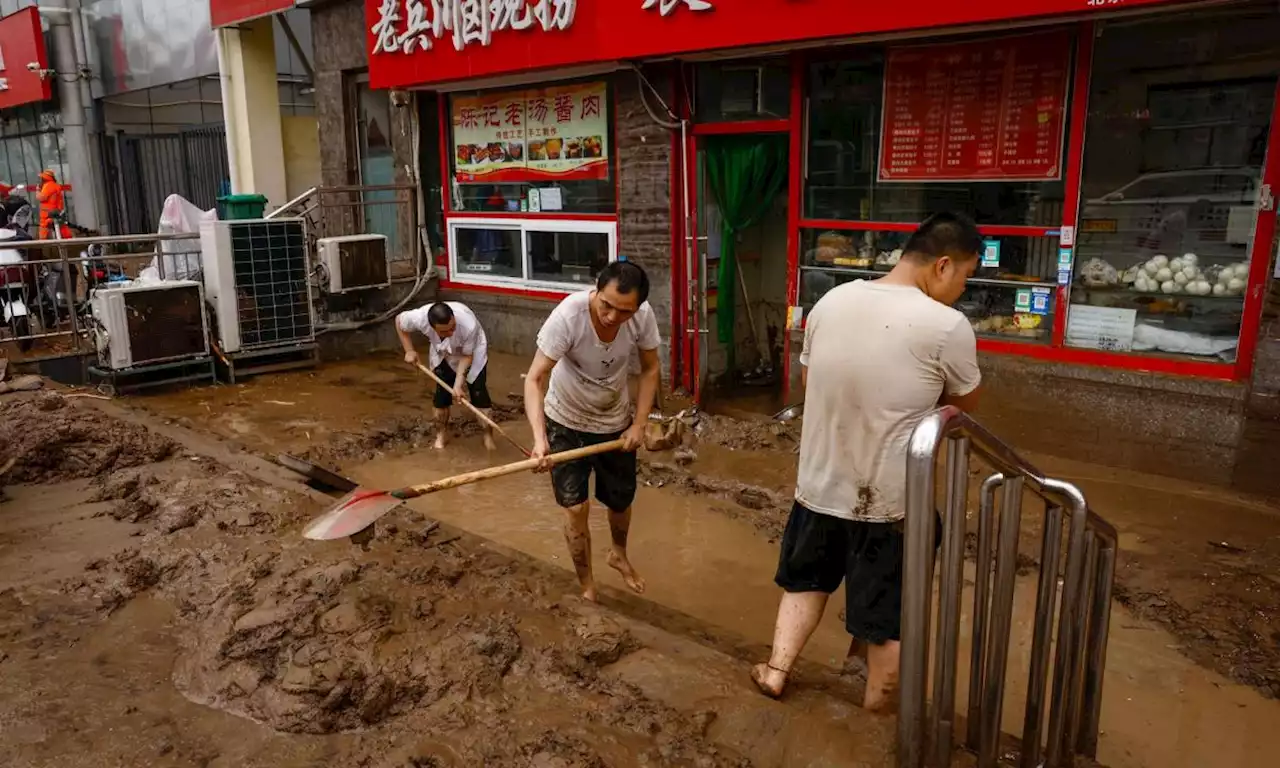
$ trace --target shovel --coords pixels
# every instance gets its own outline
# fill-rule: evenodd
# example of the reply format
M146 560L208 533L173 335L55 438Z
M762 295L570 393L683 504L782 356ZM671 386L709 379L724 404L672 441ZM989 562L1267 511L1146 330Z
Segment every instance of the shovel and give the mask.
M333 540L353 536L366 528L404 501L435 492L534 469L541 463L539 459L527 459L522 461L475 471L424 484L410 486L390 491L371 490L358 488L346 496L335 506L309 524L303 531L303 537L314 540ZM622 439L545 456L545 461L552 466L582 458L621 449L623 445Z
M453 398L456 400L460 400L464 407L470 410L475 417L504 438L527 457L531 455L529 451L507 433L495 422L474 405L467 398ZM416 363L417 368L432 379L440 386L452 392L452 388L431 370L420 363Z

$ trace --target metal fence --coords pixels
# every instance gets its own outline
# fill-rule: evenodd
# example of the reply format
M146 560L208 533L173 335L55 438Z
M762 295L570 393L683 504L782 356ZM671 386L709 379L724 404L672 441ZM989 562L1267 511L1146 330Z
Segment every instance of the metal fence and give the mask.
M1071 766L1075 754L1096 755L1117 541L1115 529L1090 510L1082 493L1074 485L1047 477L960 410L948 406L931 413L915 430L909 442L898 755L901 768L951 765L956 723L956 690L970 457L974 454L997 471L984 481L980 494L967 719L965 745L977 753L979 768L994 768L998 760L1022 521L1024 489L1044 501L1039 573L1032 627L1033 634L1022 731L1021 768ZM929 639L932 605L935 535L936 463L944 441L946 445L946 474L936 654L930 671ZM1045 739L1044 712L1051 649L1054 655L1047 735ZM926 686L932 672L932 707L926 728Z
M18 360L35 360L79 354L94 350L92 337L86 332L90 328L89 301L91 289L109 283L112 277L136 278L149 269L157 279L186 278L198 279L201 271L200 239L196 234L160 235L134 235L27 241L7 244L27 254L21 263L0 266L0 305L6 308L0 315L0 345L4 345L6 356ZM15 300L20 298L27 313L17 314Z
M204 211L214 208L223 183L230 175L224 127L210 126L175 133L140 135L120 134L103 137L102 156L108 182L107 194L110 223L114 232L144 232L156 229L165 199L171 194L180 194Z

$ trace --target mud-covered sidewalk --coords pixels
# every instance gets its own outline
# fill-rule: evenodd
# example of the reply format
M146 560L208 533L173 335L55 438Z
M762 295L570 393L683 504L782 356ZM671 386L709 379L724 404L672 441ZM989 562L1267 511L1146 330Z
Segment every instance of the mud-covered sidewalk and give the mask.
M332 502L265 460L209 436L121 407L44 392L0 398L0 465L15 460L7 478L11 499L0 506L0 749L5 766L557 766L890 764L893 720L868 716L853 706L857 683L830 674L827 688L806 691L784 706L753 694L740 661L713 646L576 598L569 574L414 512L398 513L366 548L302 541L300 526ZM339 438L314 450L352 451Z

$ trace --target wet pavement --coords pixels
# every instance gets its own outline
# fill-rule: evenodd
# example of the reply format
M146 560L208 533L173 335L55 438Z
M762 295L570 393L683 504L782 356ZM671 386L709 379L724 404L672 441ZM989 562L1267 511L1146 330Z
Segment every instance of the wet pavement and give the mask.
M1185 482L1041 456L1028 457L1051 475L1080 484L1095 509L1120 529L1127 607L1113 607L1099 758L1111 766L1221 766L1235 768L1270 765L1280 750L1280 702L1266 696L1268 657L1218 660L1213 649L1238 646L1255 635L1265 644L1277 605L1268 591L1236 606L1221 606L1209 584L1275 583L1280 514L1270 501ZM258 453L303 452L326 440L334 445L324 455L362 483L384 488L425 481L520 458L509 446L487 456L475 435L458 438L444 454L425 448L430 443L405 425L424 419L430 389L394 358L382 357L311 372L264 378L240 386L186 391L137 401L152 412L233 440ZM763 651L770 641L778 591L771 581L777 551L767 526L754 525L724 499L666 488L642 487L636 503L631 540L633 561L649 582L643 600L628 594L619 576L603 564L609 535L602 514L592 517L596 573L607 606L650 619L670 610L670 630L681 631L677 616L687 616L721 631L749 652ZM522 474L413 501L414 509L569 572L570 568L547 478ZM787 494L794 475L794 455L785 450L731 449L703 443L692 469L700 475L731 478ZM1025 681L1033 582L1020 579L1004 721L1007 730L1020 730L1022 704L1016 694ZM827 669L838 667L847 646L835 598L804 658ZM491 389L497 402L520 390L519 362L498 357L491 365ZM1214 635L1242 615L1252 628L1235 646ZM528 427L519 418L507 426L518 440L528 441ZM823 676L800 674L799 688ZM380 430L386 434L373 442L358 437ZM957 700L965 699L964 665ZM1179 606L1190 616L1168 616ZM1220 672L1251 682L1243 686Z

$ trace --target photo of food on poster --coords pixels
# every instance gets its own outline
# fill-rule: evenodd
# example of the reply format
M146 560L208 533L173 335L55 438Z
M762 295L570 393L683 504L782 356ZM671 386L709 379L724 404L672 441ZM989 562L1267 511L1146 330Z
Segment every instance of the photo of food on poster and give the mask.
M453 142L455 157L455 179L461 183L479 183L590 179L608 178L609 139L607 89L605 83L584 83L453 98L452 102Z

